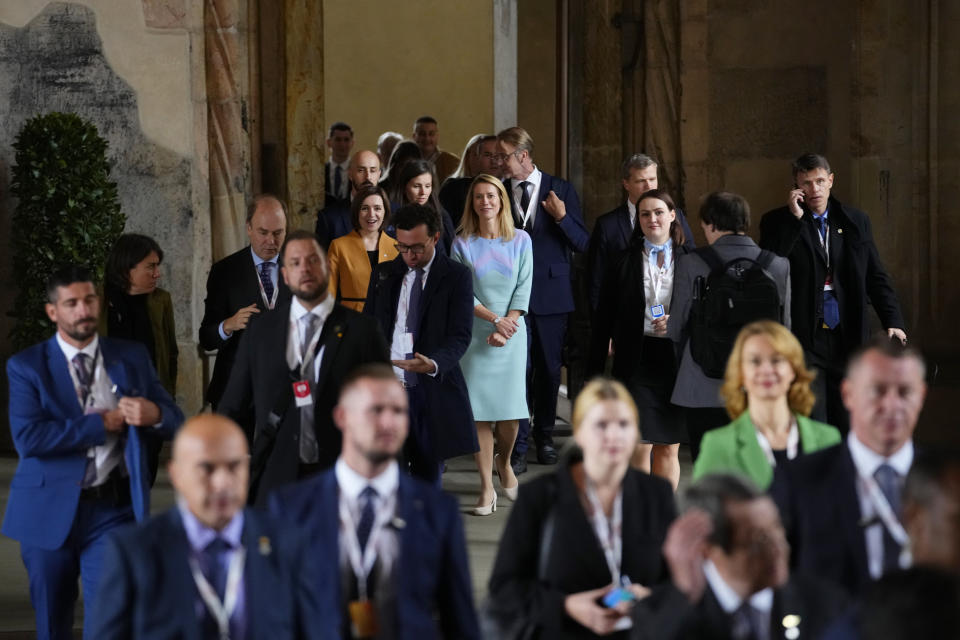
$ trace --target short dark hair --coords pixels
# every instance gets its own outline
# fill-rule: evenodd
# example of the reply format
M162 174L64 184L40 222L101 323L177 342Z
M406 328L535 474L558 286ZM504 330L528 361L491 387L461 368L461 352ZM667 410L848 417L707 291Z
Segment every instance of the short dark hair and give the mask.
M55 304L58 297L57 289L60 287L66 287L76 283L90 283L95 284L92 273L86 266L75 264L65 264L54 270L47 280L46 289L48 300L51 304Z
M121 235L115 243L107 259L105 271L105 279L108 285L111 285L124 292L128 291L130 287L129 271L149 256L151 252L155 252L162 264L164 254L163 250L153 238L140 234L131 233Z
M621 167L621 176L623 180L629 179L631 170L645 169L650 166L658 166L657 161L652 157L641 153L637 153L632 155L624 161Z
M641 201L648 198L658 199L664 202L670 211L676 212L676 206L672 198L666 190L657 188L646 191L639 196L634 204L638 206ZM685 235L677 217L671 223L669 231L671 239L676 246L680 246L684 244L685 240ZM643 232L641 224L635 224L633 234L631 241L643 239ZM674 254L675 259L678 254Z
M737 233L744 233L749 230L750 222L750 208L746 199L735 193L723 191L717 191L709 194L703 199L699 212L700 217L704 224L713 225L716 230Z
M350 133L352 138L354 132L353 132L351 125L341 121L337 121L330 125L328 132L328 138L332 138L336 131L346 131Z
M360 209L365 199L371 196L378 196L382 199L384 210L383 222L381 224L381 230L389 224L390 212L390 204L389 199L384 190L377 186L366 186L359 189L355 195L351 204L351 221L354 229L359 231L360 227L359 219L360 213Z
M289 225L289 217L287 211L286 203L279 197L271 193L264 193L254 196L247 208L245 223L250 224L257 209L262 202L269 200L273 200L279 203L285 218L287 225Z
M894 359L913 358L920 364L922 373L925 377L926 371L925 360L919 350L910 345L903 345L899 339L889 337L885 331L878 331L852 353L847 362L846 375L849 376L851 372L860 362L868 352L876 352L888 358Z
M321 256L327 256L315 233L304 229L297 229L286 235L284 242L280 250L278 260L279 265L283 267L286 248L292 241L312 240L318 248Z
M355 386L362 380L368 379L382 381L394 381L400 384L393 370L393 366L380 362L371 362L360 365L349 371L343 379L340 389L339 397L343 398L344 394Z
M805 173L819 168L825 170L828 174L832 173L829 163L825 156L813 153L805 153L797 158L792 164L792 175L795 179L799 173Z
M413 229L422 224L426 225L429 236L433 237L439 232L441 227L439 216L434 208L426 205L409 204L399 208L393 215L393 224L396 229L408 231Z
M436 119L434 117L427 115L423 115L416 119L414 126L414 130L418 125L427 123L434 124L438 124Z
M713 528L708 541L729 553L733 547L733 529L727 511L728 504L732 502L741 503L752 501L765 496L746 476L730 473L714 473L703 476L689 487L684 494L682 501L683 512L696 507L710 516Z

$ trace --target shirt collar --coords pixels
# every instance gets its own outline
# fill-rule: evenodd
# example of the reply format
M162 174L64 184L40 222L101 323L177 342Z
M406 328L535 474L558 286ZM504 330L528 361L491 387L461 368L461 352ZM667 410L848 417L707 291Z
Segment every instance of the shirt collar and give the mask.
M340 456L335 464L334 472L341 494L348 498L351 502L358 500L361 493L367 486L372 486L380 499L396 494L399 486L399 466L395 460L391 461L385 470L373 478L369 479L354 471Z
M881 464L889 464L901 477L905 477L909 471L914 457L914 445L910 439L892 455L886 458L868 447L851 431L848 435L847 443L855 466L859 474L863 477L872 477Z
M626 203L628 210L629 219L632 227L634 226L636 221L636 204L632 202L628 198Z
M821 216L811 211L811 213L815 219L819 220L820 219L829 220L828 216L829 212L829 205L828 207Z
M437 254L437 248L435 245L433 255L430 260L425 266L421 267L423 274L424 280L429 275L429 271L432 265L436 258ZM408 267L408 270L405 275L408 275L416 270Z
M706 560L703 565L703 570L708 583L722 609L728 614L732 614L740 608L743 600L726 582L721 576L719 571L711 560ZM773 599L773 588L767 587L749 596L749 603L751 607L765 614L769 615L772 609Z
M99 339L98 335L94 335L93 340L82 349L78 349L65 341L58 331L55 335L58 343L68 362L73 360L77 353L81 352L89 356L92 362L95 359L98 347L98 343Z
M326 298L312 309L308 311L302 304L296 296L292 296L290 310L290 320L299 321L302 317L308 313L312 313L318 317L324 323L334 308L335 304L334 297L328 294Z
M278 265L278 255L269 260L265 260L258 256L251 246L250 251L255 265L258 269L261 263L267 262L271 264Z
M542 173L535 165L533 170L526 178L522 179L512 178L512 187L515 189L519 189L520 183L525 181L531 183L537 190L542 180Z
M189 509L181 497L177 499L177 508L180 514L188 541L192 549L196 552L204 551L214 538L219 537L224 540L233 548L241 547L241 537L244 520L243 509L240 509L221 531L217 531L201 523Z

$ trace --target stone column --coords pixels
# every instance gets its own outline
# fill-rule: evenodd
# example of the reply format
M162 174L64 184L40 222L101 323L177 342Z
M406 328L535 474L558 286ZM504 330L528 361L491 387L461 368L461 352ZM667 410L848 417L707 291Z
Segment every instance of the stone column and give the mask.
M248 133L244 128L242 81L246 76L246 56L240 31L241 0L204 0L204 31L208 112L211 230L213 257L215 261L237 250L246 243L244 228L246 201L250 169L250 146Z
M291 215L290 226L313 230L315 223L315 213L324 203L324 188L325 136L323 90L323 46L322 3L315 0L286 0L285 11L286 35L286 91L287 199Z

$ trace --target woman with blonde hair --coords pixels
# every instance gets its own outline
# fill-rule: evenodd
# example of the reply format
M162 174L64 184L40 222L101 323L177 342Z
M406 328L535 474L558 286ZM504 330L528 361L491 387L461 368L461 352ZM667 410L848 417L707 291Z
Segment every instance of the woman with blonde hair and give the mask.
M452 246L451 258L470 268L473 276L474 302L474 321L471 342L460 363L466 381L481 450L474 455L480 477L480 496L472 514L489 515L496 510L497 498L492 481L492 469L495 464L502 489L509 498L516 499L518 482L509 463L521 419L528 416L526 400L526 368L527 350L526 327L522 317L528 310L532 279L532 244L527 232L514 228L509 198L501 181L487 174L481 174L473 180L465 205L458 236ZM494 457L495 440L500 453Z
M579 448L564 457L557 470L524 484L503 533L489 583L490 599L488 609L495 622L525 620L529 638L629 638L631 622L629 612L635 599L644 597L650 587L668 578L661 550L668 528L676 516L672 488L667 481L632 468L630 462L639 438L638 413L631 394L620 382L598 377L587 384L576 398L572 414L573 437Z
M810 385L815 375L805 365L802 347L793 334L783 326L773 321L758 321L746 325L739 333L728 360L721 392L727 412L734 422L706 433L694 469L694 479L712 472L727 471L741 472L764 491L772 483L774 467L791 459L841 442L840 433L835 427L809 419L815 400Z

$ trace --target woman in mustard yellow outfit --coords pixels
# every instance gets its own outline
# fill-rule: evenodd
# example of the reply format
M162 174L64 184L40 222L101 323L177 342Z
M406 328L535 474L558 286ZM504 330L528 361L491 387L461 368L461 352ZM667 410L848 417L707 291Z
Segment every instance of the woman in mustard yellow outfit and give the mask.
M366 298L370 276L374 266L382 262L393 260L398 255L394 240L382 232L390 213L389 201L384 191L378 187L367 187L359 190L351 203L351 215L354 231L333 241L330 246L328 254L330 267L330 292L345 306L362 312Z

